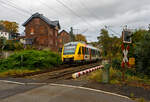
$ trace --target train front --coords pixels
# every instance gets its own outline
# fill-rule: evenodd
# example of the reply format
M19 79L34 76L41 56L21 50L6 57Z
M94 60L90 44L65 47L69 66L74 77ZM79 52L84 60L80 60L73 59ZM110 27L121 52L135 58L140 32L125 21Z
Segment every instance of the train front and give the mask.
M76 46L77 44L73 42L72 42L65 44L62 51L62 59L63 63L73 63L74 62L74 58L76 49Z

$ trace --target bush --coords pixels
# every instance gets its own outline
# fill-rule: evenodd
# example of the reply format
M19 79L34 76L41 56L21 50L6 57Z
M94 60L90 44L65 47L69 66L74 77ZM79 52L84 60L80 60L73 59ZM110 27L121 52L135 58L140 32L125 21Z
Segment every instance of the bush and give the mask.
M24 45L19 42L11 40L7 40L9 41L6 41L6 46L5 44L4 50L11 50L12 51L17 50L21 50L25 47L22 46Z
M116 58L112 60L112 67L116 69L121 69L121 60Z
M45 68L52 68L50 67L55 66L61 64L61 60L60 56L52 52L48 51L44 51L28 50L23 50L25 51L21 51L14 54L10 56L6 59L4 59L0 60L0 70L3 71L1 70L16 69L24 68L27 69L33 69L42 68L40 69Z
M117 69L110 68L110 80L119 80L120 82L122 74L120 70L115 70Z
M150 55L149 57L150 53L150 33L146 33L143 37L143 39L137 43L136 42L135 53L136 57L135 55L136 59L136 72L139 74L148 75L150 78Z

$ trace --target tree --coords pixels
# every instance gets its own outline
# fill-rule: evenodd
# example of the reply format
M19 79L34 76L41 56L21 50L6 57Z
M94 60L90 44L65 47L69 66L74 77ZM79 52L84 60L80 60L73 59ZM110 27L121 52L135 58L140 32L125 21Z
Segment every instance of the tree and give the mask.
M5 29L10 33L17 33L18 31L18 27L19 29L18 23L14 22L6 21L2 21L2 23Z
M91 42L88 44L94 45L92 46L96 47L100 48L101 47L97 45L99 45L98 42Z
M121 42L121 38L115 37L117 36L110 37L107 30L105 29L101 29L101 32L99 38L98 36L98 41L99 47L100 45L102 49L102 53L103 57L105 57L109 59L111 62L111 59L115 57L119 57L121 52L120 51Z
M77 34L76 36L75 34L75 41L82 41L87 42L86 37L85 36L81 34Z
M75 41L75 35L73 33L73 28L71 26L70 30L69 35L70 33L71 41Z
M110 45L109 42L110 42L110 38L108 34L108 31L105 29L101 29L101 32L99 37L98 38L98 42L102 47L104 57L105 56L107 56L107 53Z
M2 26L0 23L0 30L4 30L3 24Z
M136 71L141 74L142 73L149 76L150 78L150 55L149 57L150 53L150 33L148 32L144 34L143 32L143 36L144 35L142 39L140 41L135 43L136 45L135 50L136 64Z
M0 37L0 51L4 51L3 50L6 44L6 38L4 37Z
M135 69L138 75L139 74L148 75L150 78L150 59L149 61L150 57L150 33L148 29L148 31L146 30L142 30L140 29L138 30L133 33L132 40L132 44L130 44L130 48L128 56L130 56L131 58L131 56L135 58L136 61L135 64L136 62L135 66L136 68Z

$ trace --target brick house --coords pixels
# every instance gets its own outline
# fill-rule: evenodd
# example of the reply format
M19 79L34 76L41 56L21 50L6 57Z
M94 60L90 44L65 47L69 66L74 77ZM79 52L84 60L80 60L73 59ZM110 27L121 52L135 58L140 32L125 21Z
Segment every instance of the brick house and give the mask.
M47 18L41 14L37 13L36 13L32 15L27 21L23 23L23 25L25 28L25 36L26 44L31 44L36 47L41 49L42 48L47 48L47 47L54 51L57 51L58 49L58 41L57 43L58 31L60 30L60 26L59 21L52 21Z
M60 52L64 44L70 42L71 40L71 38L68 32L64 30L63 30L59 33L58 38L58 47Z

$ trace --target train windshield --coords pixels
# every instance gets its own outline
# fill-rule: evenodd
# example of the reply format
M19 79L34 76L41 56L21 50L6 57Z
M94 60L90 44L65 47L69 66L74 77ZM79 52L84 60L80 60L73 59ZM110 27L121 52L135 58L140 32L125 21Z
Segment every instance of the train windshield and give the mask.
M64 50L63 54L66 55L75 54L76 46L64 46Z

